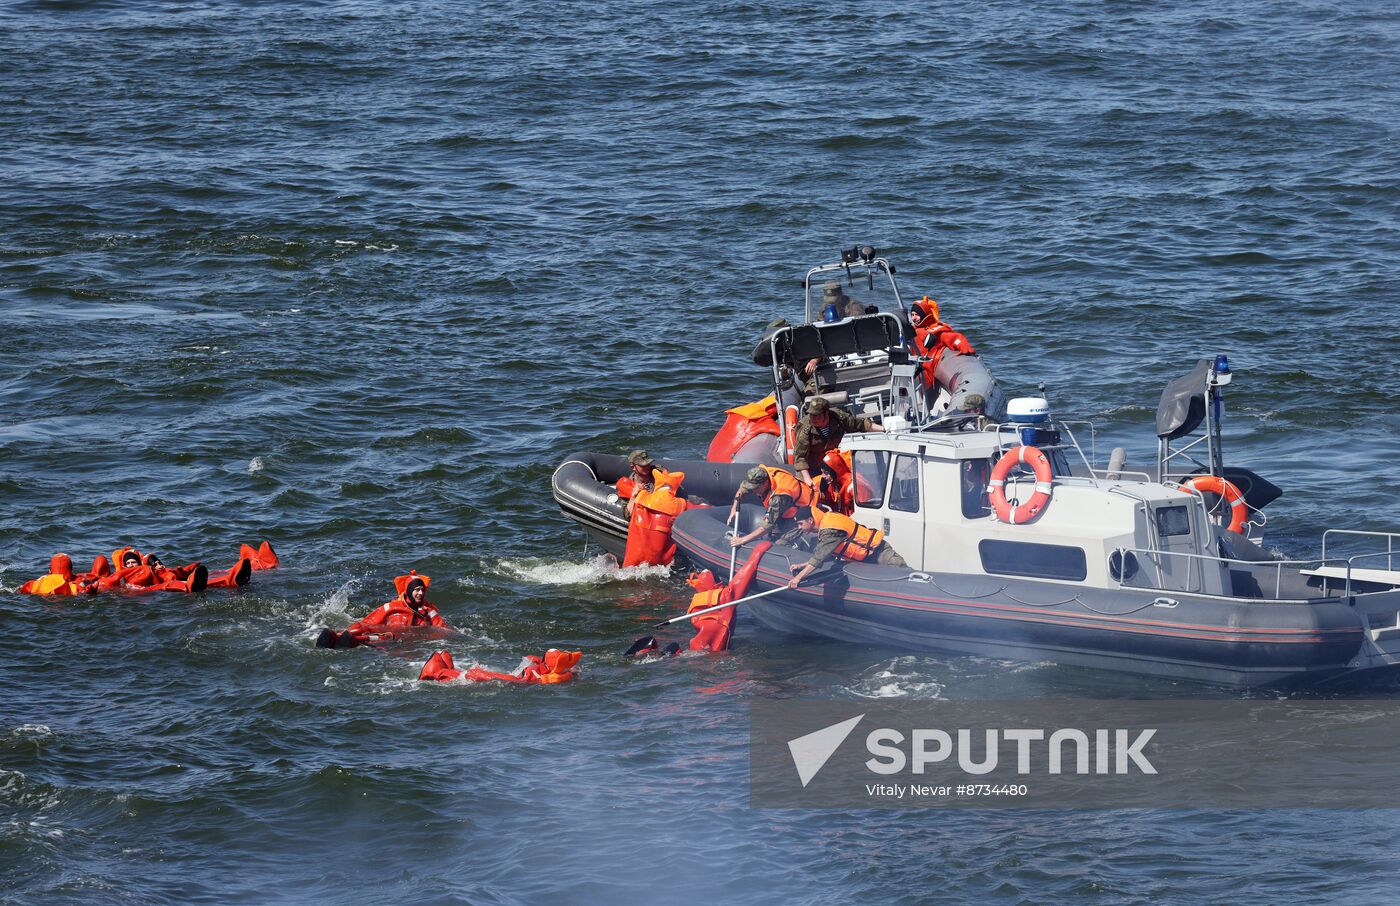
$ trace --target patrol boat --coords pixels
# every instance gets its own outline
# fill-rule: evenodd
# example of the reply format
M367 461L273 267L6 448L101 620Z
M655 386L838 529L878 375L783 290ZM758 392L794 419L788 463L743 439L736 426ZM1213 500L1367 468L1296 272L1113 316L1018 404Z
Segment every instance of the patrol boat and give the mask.
M1119 463L1100 468L1086 456L1069 423L1053 421L1043 398L1013 399L1006 417L992 425L962 417L845 438L858 478L853 518L880 533L909 564L903 568L845 561L821 571L825 579L744 604L756 621L772 629L903 648L1077 665L1237 686L1271 685L1392 667L1400 655L1400 534L1336 529L1325 532L1315 557L1277 560L1250 537L1261 521L1257 511L1280 493L1253 473L1224 467L1220 433L1220 389L1230 378L1227 359L1204 360L1164 392L1157 419L1159 454L1154 473L1124 471ZM672 538L692 564L726 576L731 560L725 509L693 509L676 519ZM761 560L750 594L781 588L809 553L776 544ZM746 504L734 530L744 534L758 525L762 509Z
M907 304L898 287L895 265L869 245L842 250L840 261L810 268L805 275L801 324L771 321L751 352L753 363L767 370L772 385L767 399L728 410L725 424L713 439L704 459L661 459L657 464L668 471L686 474L682 490L691 500L727 504L748 470L755 464L779 465L792 462L793 435L806 399L815 394L857 415L883 419L887 428L927 429L944 422L959 423L968 418L1000 418L1005 412L1005 395L980 356L967 347L926 348L918 340L929 335L927 325L915 330L911 310L927 311L928 301ZM562 511L607 551L621 558L627 542L628 522L613 486L630 471L623 456L582 452L569 455L551 477L552 492Z

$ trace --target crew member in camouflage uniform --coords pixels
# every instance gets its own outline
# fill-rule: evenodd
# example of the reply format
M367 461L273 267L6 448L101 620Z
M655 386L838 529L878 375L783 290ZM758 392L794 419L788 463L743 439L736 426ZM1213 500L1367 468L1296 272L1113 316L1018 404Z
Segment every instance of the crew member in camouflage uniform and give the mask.
M794 450L794 467L802 480L809 482L823 469L823 458L828 451L838 449L840 442L846 433L883 431L882 427L868 418L854 416L843 409L831 407L826 398L816 397L808 402L806 412L799 421L795 429Z
M811 511L800 514L797 521L799 531L816 534L816 543L811 557L805 565L790 567L796 573L787 585L793 589L810 574L834 557L846 560L901 567L907 566L906 561L885 541L883 532L865 526L842 514L814 507Z
M776 539L779 543L792 545L803 536L793 515L784 515L795 508L810 507L816 500L816 489L784 471L775 468L782 486L774 489L769 470L755 465L738 487L732 504L727 523L732 522L742 499L751 494L761 500L767 494L767 510L760 526L746 535L732 538L730 542L731 547L737 547L763 536Z

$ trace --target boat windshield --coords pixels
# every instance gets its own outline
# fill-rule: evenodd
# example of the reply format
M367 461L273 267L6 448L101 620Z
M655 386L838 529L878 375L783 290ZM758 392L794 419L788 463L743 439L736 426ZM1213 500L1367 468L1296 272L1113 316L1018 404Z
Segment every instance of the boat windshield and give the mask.
M885 259L877 258L871 263L862 262L848 266L837 264L815 268L808 272L806 282L806 311L808 323L839 320L879 312L901 315L905 313L893 276Z

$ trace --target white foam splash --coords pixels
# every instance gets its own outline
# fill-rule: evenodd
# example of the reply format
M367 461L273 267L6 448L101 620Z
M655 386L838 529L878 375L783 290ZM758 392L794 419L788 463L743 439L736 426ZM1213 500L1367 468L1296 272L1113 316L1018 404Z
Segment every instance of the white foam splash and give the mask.
M38 724L24 724L11 729L9 735L39 739L51 737L54 733L51 728L46 725Z
M499 570L509 576L538 584L547 585L603 584L609 582L663 578L670 574L670 567L653 565L622 568L610 555L603 554L582 563L574 561L550 560L540 558L504 559L498 562Z
M344 621L346 626L350 623L348 610L350 594L354 589L356 583L352 580L345 583L318 604L309 617L305 627L306 631L312 633L319 632L333 617Z
M944 685L930 678L929 673L936 663L916 656L896 657L886 665L871 668L849 688L850 693L863 698L879 699L886 698L940 698Z
M262 471L265 467L265 460L260 456L254 456L249 462L247 468L247 474L252 475Z

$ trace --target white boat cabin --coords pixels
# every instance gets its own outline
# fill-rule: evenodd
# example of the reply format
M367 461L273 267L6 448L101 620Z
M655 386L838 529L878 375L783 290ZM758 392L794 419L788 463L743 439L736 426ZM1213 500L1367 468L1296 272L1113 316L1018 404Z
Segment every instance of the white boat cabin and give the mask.
M1050 502L1034 520L1022 525L998 521L989 500L989 482L995 462L1020 443L1016 431L1000 430L912 434L850 434L841 445L851 451L855 479L855 520L884 531L891 546L917 571L1019 577L1104 588L1143 587L1137 573L1146 568L1157 587L1217 595L1230 595L1228 571L1212 551L1216 530L1202 495L1147 480L1109 479L1096 474L1074 444L1044 445L1055 475ZM1004 488L1009 501L1027 502L1035 490L1035 477L1013 468ZM1163 553L1146 559L1123 551ZM1124 558L1128 564L1128 576L1122 576Z

